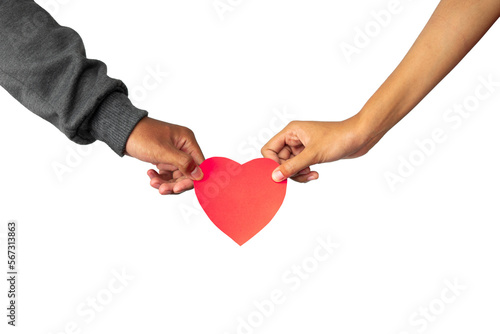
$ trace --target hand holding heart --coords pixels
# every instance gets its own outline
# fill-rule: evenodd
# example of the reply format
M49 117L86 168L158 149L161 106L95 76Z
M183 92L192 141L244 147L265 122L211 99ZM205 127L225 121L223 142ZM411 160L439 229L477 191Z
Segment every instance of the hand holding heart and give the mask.
M298 182L308 182L319 177L317 172L311 171L309 167L316 164L359 157L365 154L379 141L383 134L368 136L364 130L359 117L355 117L339 122L295 121L290 123L264 146L261 151L263 156L273 160L280 164L273 172L272 177L277 182L290 178Z
M161 195L177 193L180 193L193 188L193 180L201 179L203 174L199 166L204 160L203 154L198 144L192 131L188 128L146 117L136 125L129 137L126 144L125 153L142 161L148 162L157 166L159 173L152 169L148 171L148 175L151 179L150 184L153 188L158 189Z
M309 166L318 163L327 162L345 158L353 158L363 155L379 140L382 135L371 140L367 140L356 132L359 128L356 117L342 122L292 122L266 144L261 151L266 158L253 160L243 165L226 158L209 158L196 168L204 172L204 177L193 180L180 169L170 164L159 163L160 173L149 171L151 183L155 188L176 190L181 181L186 185L181 191L189 189L193 183L199 203L211 221L223 232L241 246L265 227L273 218L283 202L286 191L286 179L290 177L299 182L307 182L318 178L318 173L310 170Z
M279 164L271 174L276 183L288 178L298 182L308 182L319 177L318 173L310 170L310 166L321 163L330 162L342 159L347 159L359 157L367 153L381 138L385 133L370 134L365 128L358 115L340 122L313 122L295 121L290 123L267 143L262 149L262 156L273 160ZM161 163L157 164L159 171L150 170L148 174L151 180L151 185L163 194L176 194L193 188L193 177L176 167L174 163ZM201 165L203 155L193 135L183 139L185 152L191 150L194 162Z

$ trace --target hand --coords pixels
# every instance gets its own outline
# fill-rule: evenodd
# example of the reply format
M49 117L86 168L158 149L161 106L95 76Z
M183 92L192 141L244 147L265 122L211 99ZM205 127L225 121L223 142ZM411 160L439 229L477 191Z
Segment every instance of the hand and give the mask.
M317 172L311 171L309 167L315 164L335 161L340 159L355 158L365 154L379 141L383 134L376 135L371 139L365 134L358 115L344 121L336 122L294 121L290 123L279 133L270 140L261 150L263 156L274 160L281 165L272 172L273 181L280 182L289 177L298 182L308 182L319 177Z
M160 194L177 194L193 188L193 180L201 180L203 177L203 173L199 165L204 161L204 157L192 131L188 128L145 117L136 126L129 137L126 146L125 153L142 161L149 162L157 166L159 172L152 169L148 171L151 186L159 190Z

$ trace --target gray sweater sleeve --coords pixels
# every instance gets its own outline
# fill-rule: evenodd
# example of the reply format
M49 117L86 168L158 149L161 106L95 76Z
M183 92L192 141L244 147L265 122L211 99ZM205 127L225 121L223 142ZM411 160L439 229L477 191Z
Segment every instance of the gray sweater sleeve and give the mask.
M122 82L107 76L106 64L97 60L87 59L83 43L79 35L72 29L60 26L49 14L32 0L0 0L0 83L8 92L28 109L54 125L73 141L80 144L88 144L98 140L105 142L119 155L123 156L126 142L133 128L148 113L134 107L127 96L127 88Z

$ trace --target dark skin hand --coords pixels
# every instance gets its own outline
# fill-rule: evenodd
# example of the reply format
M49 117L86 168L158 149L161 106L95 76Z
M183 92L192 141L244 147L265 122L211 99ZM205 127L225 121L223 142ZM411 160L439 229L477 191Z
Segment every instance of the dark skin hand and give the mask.
M203 172L199 166L205 159L201 150L192 131L185 127L160 121L145 116L136 126L129 137L126 146L126 154L145 162L153 163L158 168L159 172L151 168L147 173L150 178L150 183L152 187L158 189L159 193L163 195L170 194L178 194L193 188L193 180L201 180L203 177Z

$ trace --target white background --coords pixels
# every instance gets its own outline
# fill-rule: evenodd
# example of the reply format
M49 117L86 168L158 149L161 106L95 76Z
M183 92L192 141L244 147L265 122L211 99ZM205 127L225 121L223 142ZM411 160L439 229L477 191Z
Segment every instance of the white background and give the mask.
M9 218L19 221L19 326L12 331L2 310L2 333L326 333L446 333L499 332L500 293L498 192L500 163L498 158L500 87L455 129L442 118L446 110L474 95L480 76L500 81L498 65L500 26L496 25L454 71L365 157L318 166L320 180L304 185L289 182L286 200L271 224L241 248L217 229L196 204L194 192L166 197L149 187L148 165L129 158L118 158L104 143L91 146L60 179L53 170L79 148L52 126L25 109L2 89L0 121L1 247L5 250L5 228ZM242 0L221 18L210 1L40 0L59 22L81 33L89 57L106 61L111 76L123 80L132 92L139 92L149 70L158 68L170 74L142 98L135 98L136 106L148 110L152 117L192 128L206 156L224 156L243 163L261 155L250 145L253 136L260 146L285 123L274 119L277 111L287 110L300 120L342 120L356 113L401 60L439 2L400 0L400 11L348 62L340 47L343 42L352 44L357 28L363 29L374 20L370 13L388 8L389 0L328 1ZM387 172L397 173L400 157L408 159L418 148L414 141L428 139L435 128L441 128L447 137L415 170L392 190L385 178ZM296 291L284 280L293 264L310 263L319 238L339 241L339 248L311 272ZM115 272L125 271L134 278L91 319L77 311L90 298L111 296L106 290ZM275 288L285 293L285 300L270 314L259 317L255 303L269 298ZM451 303L439 301L448 281L466 286ZM239 324L250 317L262 320L257 327L238 331ZM6 306L6 281L2 279L0 304ZM432 322L417 314L433 306ZM77 331L64 330L76 323ZM7 258L2 254L2 269Z

